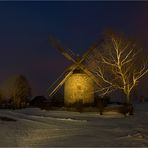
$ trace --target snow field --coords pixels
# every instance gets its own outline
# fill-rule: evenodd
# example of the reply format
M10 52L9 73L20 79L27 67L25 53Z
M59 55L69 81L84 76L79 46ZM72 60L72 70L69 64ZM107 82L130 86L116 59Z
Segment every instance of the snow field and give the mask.
M115 113L116 112L109 112L102 116L99 115L99 113L83 113L63 111L49 111L41 110L37 108L31 108L19 110L0 110L0 117L6 117L17 120L15 121L6 121L0 120L0 146L3 147L5 146L10 147L33 147L58 146L63 147L70 146L79 147L83 146L87 147L100 146L118 146L126 147L131 146L135 147L139 146L139 147L143 146L148 147L148 103L143 104L135 104L135 114L132 116L125 117Z

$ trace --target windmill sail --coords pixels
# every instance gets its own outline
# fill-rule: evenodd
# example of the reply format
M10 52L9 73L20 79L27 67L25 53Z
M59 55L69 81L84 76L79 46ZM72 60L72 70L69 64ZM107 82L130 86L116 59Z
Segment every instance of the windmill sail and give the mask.
M58 50L63 54L65 58L73 62L74 62L74 59L72 58L74 54L70 49L66 50L63 48L59 40L58 40L52 36L50 36L49 39L49 41L52 47Z
M60 80L55 83L54 82L54 86L53 84L51 88L50 86L50 89L47 91L49 91L49 95L50 97L54 95L62 86L64 83L70 76L73 72L74 71L70 71L65 77L65 78L60 81Z
M100 83L98 79L87 69L85 65L81 64L78 66L92 79L99 87L100 85Z
M72 68L70 67L67 69L71 68L69 72L66 74L67 70L63 72L57 80L52 84L48 90L49 94L49 96L53 96L62 86L66 80L70 77L73 72L77 67L78 67L75 63Z

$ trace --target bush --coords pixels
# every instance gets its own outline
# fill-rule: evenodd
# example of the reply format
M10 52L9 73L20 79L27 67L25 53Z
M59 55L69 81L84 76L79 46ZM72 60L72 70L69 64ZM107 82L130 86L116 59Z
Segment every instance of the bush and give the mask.
M120 113L126 116L127 114L132 115L133 115L134 111L134 109L132 105L133 104L123 104L121 105L117 105L105 107L103 111L106 112L112 111Z
M101 116L103 113L104 107L106 107L110 102L110 97L108 96L103 97L95 96L95 101L94 99L95 108L96 106L99 110Z
M35 107L44 108L46 104L47 100L44 96L37 96L33 98L29 103L29 104L31 107Z
M50 106L55 107L60 107L64 106L64 98L62 94L58 93L53 96L54 97L49 98L50 102Z
M9 99L2 99L0 104L0 108L3 109L13 109L14 107L13 106L15 105L13 105L11 100Z

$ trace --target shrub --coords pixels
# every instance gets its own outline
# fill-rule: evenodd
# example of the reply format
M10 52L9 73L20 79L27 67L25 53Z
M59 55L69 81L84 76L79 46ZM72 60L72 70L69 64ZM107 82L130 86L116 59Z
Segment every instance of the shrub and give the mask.
M29 103L29 104L31 107L35 107L44 108L46 104L47 100L44 96L37 96L33 98Z
M56 94L50 98L49 97L50 101L50 106L56 107L60 107L64 106L64 98L62 94L58 93Z

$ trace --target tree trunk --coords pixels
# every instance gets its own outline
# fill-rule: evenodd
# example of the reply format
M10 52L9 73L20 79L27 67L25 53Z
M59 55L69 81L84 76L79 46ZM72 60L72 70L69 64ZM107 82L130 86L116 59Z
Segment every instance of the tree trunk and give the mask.
M128 111L129 115L133 115L134 109L132 103L131 104L130 94L126 94L126 107Z
M127 93L126 96L126 104L131 104L130 96L131 95Z

